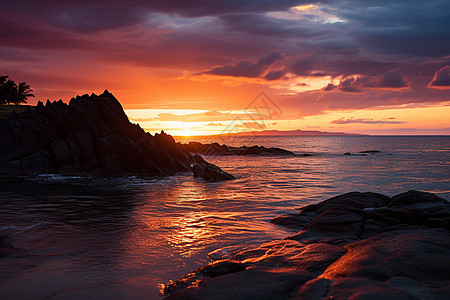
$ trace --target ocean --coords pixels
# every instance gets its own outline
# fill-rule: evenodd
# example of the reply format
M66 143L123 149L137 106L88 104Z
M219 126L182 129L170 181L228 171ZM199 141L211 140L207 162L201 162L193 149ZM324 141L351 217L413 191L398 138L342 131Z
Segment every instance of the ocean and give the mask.
M208 183L187 173L165 178L148 178L136 176L106 177L63 176L48 174L25 178L21 182L0 183L0 236L5 236L14 249L10 249L11 254L0 258L0 295L6 299L160 299L160 285L179 278L208 262L207 253L221 247L239 248L285 237L293 231L268 223L273 217L284 213L293 213L297 208L351 191L370 191L392 196L412 189L432 192L450 201L450 136L341 136L251 137L231 136L227 138L182 138L181 142L193 140L205 143L217 142L235 146L251 146L280 147L297 153L313 155L292 157L270 156L206 156L205 159L237 177L234 181ZM360 153L372 150L380 152Z

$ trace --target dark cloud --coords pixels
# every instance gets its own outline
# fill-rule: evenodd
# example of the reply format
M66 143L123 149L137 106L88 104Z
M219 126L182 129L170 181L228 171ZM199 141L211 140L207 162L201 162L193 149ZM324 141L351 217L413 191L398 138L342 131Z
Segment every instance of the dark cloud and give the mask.
M315 62L315 58L312 56L308 56L299 59L289 66L289 71L296 75L302 76L310 75L314 69Z
M396 121L392 121L392 117L387 120L376 120L368 118L354 118L352 117L347 119L343 118L331 121L330 123L335 124L351 124L355 123L364 124L403 124L408 122Z
M358 93L362 91L359 87L359 85L357 81L357 78L353 77L349 77L341 81L339 85L338 89L344 92L353 93Z
M144 2L146 7L159 11L171 13L177 13L181 15L194 16L220 15L238 12L263 12L285 10L293 6L314 3L323 2L325 1L311 0L229 0L225 1L221 0L198 0L194 1L176 0L169 1L163 0L151 0L153 1Z
M328 91L337 89L343 92L352 93L358 93L362 92L364 88L379 89L399 89L408 88L410 84L405 77L397 70L392 70L385 73L378 77L370 76L352 76L344 78L340 82L337 86L331 83L330 83L321 90Z
M0 28L8 28L8 30L0 30L0 36L1 46L6 47L10 47L41 50L42 49L62 50L67 49L93 49L95 44L81 37L66 33L60 29L52 27L48 25L33 21L23 22L13 17L2 17L0 12Z
M322 89L325 91L330 91L335 89L336 88L338 87L332 83L330 83Z
M373 0L365 1L349 0L338 2L334 5L330 5L340 17L355 25L353 34L356 40L360 42L361 47L379 52L392 54L434 57L450 54L450 2L446 0L432 0L428 1L416 0L394 2L386 0L377 1Z
M276 61L282 59L282 54L275 52L261 58L255 63L248 61L241 61L234 65L229 65L216 67L212 69L201 73L202 74L208 74L225 76L244 77L255 78L261 76L266 70L266 69Z
M400 73L398 71L394 70L395 71L390 71L382 75L379 79L375 86L375 87L384 88L405 88L409 86L407 79Z
M284 77L286 73L286 71L284 70L275 70L268 72L264 77L266 80L271 81L280 79Z
M307 20L302 20L282 19L260 14L249 13L245 14L233 14L220 16L220 18L229 29L241 32L265 36L270 36L278 38L282 37L299 38L308 38L334 34L335 30L334 27L329 25L320 25L312 26L311 22Z
M68 7L48 17L49 23L75 31L85 33L89 33L97 31L110 30L144 23L148 17L148 13L135 7Z
M212 16L241 12L255 12L262 13L272 11L281 11L286 10L293 6L315 3L328 2L324 0L229 0L225 1L221 0L197 0L193 1L177 0L165 1L167 0L154 0L150 1L136 0L98 0L94 1L88 0L67 0L63 1L55 0L34 1L18 0L7 4L7 6L17 9L21 8L25 11L39 11L35 8L44 8L44 12L50 10L54 12L69 9L76 9L82 7L90 9L107 9L111 7L116 8L135 8L143 11L171 13L191 17L208 16Z
M207 74L263 78L269 81L293 77L330 76L334 83L326 86L323 100L302 91L293 103L312 112L322 111L325 107L336 108L356 106L367 107L392 104L425 103L448 100L448 95L437 89L449 87L450 45L450 2L446 0L421 1L417 0L366 0L311 1L275 0L228 1L216 0L186 1L100 0L52 0L32 1L17 0L1 2L0 15L0 67L4 72L14 70L33 70L33 78L46 78L44 73L58 74L64 68L75 77L92 82L97 82L93 71L99 66L139 66L158 69L171 74L195 74L205 69ZM295 12L288 8L304 4L317 4L311 11ZM47 91L61 86L59 81L37 81ZM311 100L311 105L298 101L301 97ZM113 84L105 77L101 84ZM283 53L282 61L279 53Z
M450 66L445 66L436 72L432 80L429 84L428 86L431 87L445 87L450 88Z

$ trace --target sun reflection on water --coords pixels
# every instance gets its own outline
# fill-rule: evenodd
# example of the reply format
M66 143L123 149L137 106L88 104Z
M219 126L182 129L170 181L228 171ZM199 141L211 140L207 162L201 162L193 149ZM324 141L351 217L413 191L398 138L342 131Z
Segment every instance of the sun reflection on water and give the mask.
M188 213L187 215L176 218L172 221L172 227L178 228L177 230L173 230L166 236L166 240L174 247L178 249L179 253L184 257L188 257L202 249L208 244L210 244L220 236L219 232L211 230L206 222L205 218L210 217L207 213L200 212Z

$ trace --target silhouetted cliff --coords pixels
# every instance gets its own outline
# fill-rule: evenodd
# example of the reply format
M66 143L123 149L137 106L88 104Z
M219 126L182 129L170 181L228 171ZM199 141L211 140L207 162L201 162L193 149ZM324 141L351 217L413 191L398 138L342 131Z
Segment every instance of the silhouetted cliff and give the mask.
M145 131L138 125L130 123L120 104L112 94L106 90L102 95L85 95L72 98L69 104L59 101L43 103L39 102L35 108L30 108L19 114L13 113L6 119L0 121L0 178L46 173L110 175L114 174L135 173L153 175L172 175L178 172L193 171L188 160L191 155L176 145L172 137L162 132L153 136Z

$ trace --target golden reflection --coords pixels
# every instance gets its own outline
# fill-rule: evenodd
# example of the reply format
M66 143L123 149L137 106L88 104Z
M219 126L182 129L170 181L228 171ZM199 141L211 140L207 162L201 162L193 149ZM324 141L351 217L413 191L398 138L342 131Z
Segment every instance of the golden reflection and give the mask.
M180 255L184 257L189 257L215 241L220 234L218 230L213 230L209 220L217 216L209 211L203 209L202 201L206 201L208 197L212 196L203 183L198 183L186 182L181 184L178 188L170 189L168 198L172 200L172 204L181 207L185 207L191 210L189 212L169 218L170 228L174 228L165 237L166 241L173 247L177 249Z
M184 257L190 257L190 256L214 241L219 235L217 231L215 232L211 230L206 219L212 216L203 212L194 212L181 217L173 219L172 223L172 227L176 227L178 230L173 231L168 235L166 237L167 241L174 247L178 249L180 254Z

